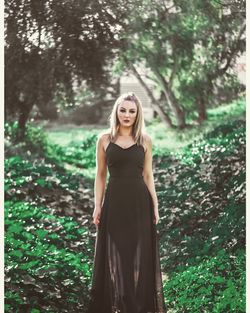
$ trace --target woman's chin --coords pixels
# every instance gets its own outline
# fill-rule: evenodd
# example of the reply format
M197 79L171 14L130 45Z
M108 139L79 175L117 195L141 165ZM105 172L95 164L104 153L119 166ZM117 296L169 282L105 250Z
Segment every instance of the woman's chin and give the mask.
M133 125L130 123L122 123L122 126L125 127L131 127Z

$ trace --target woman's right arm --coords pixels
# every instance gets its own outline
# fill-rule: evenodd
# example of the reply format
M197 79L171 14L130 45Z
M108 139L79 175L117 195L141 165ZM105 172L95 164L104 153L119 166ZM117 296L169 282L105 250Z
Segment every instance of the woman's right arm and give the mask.
M100 216L103 199L106 184L107 170L106 157L105 152L103 146L103 141L104 135L100 136L99 135L96 145L96 172L94 188L95 202L95 208L93 214L93 224L98 225L100 221Z

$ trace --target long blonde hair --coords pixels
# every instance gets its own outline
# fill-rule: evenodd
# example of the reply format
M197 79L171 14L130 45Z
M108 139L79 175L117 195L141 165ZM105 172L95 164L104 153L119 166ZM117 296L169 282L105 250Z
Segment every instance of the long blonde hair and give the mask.
M137 113L135 121L132 127L132 136L135 142L140 145L143 145L144 141L145 127L142 105L138 97L133 92L129 92L123 94L119 96L115 102L109 118L110 127L108 132L110 141L114 142L116 140L118 133L120 124L119 121L117 113L118 107L122 102L126 100L129 101L133 101L136 105L137 109Z

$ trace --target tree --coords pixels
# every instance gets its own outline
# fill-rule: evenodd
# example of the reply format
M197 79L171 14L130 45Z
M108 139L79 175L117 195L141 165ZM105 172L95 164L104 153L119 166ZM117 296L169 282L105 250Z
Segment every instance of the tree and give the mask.
M160 92L165 97L165 114L168 120L166 124L172 128L174 124L169 121L170 115L174 116L178 127L182 128L186 126L185 116L188 111L199 111L199 121L206 119L206 110L205 103L213 100L215 87L224 82L229 81L228 85L232 88L232 81L235 86L236 93L238 88L234 73L230 72L235 62L235 57L245 49L244 24L244 1L238 1L237 9L235 4L229 13L224 7L214 1L175 1L143 0L130 17L130 22L124 29L121 40L123 54L120 58L120 62L125 65L129 64L147 67L151 72L150 78L156 82Z
M118 30L116 26L116 21L113 17L108 6L103 6L101 1L90 2L86 0L68 1L59 1L51 0L39 1L33 0L29 1L19 0L15 1L7 0L5 7L5 120L12 118L18 119L21 132L19 136L24 137L25 125L34 104L42 109L48 105L53 109L53 101L56 91L59 87L64 89L68 102L74 102L74 98L72 85L76 80L79 85L83 80L97 94L102 94L109 81L108 63L114 56L113 48L116 44L116 37Z

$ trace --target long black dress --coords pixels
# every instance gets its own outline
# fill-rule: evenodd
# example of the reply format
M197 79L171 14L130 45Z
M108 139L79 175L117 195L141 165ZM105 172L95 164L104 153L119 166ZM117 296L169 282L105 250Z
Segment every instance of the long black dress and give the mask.
M127 148L123 148L113 142L109 142L106 152L106 159L110 175L105 194L100 217L100 222L97 228L92 283L90 292L91 302L86 313L166 313L162 285L162 281L158 245L158 233L153 222L154 214L152 197L143 179L142 173L145 154L143 146L134 144Z

